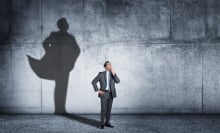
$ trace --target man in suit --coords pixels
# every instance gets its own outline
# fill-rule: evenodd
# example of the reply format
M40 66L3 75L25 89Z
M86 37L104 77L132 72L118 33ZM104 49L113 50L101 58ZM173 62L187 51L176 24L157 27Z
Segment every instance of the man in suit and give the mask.
M104 64L105 71L101 72L99 72L97 76L92 80L92 84L94 88L95 91L98 92L98 97L100 97L101 101L101 123L100 128L103 129L104 129L104 125L105 126L113 128L115 126L111 125L110 120L111 110L112 108L113 98L117 97L116 96L116 92L115 83L119 83L120 81L120 80L115 72L112 67L111 63L108 61L107 60ZM97 86L98 81L100 84L100 90ZM105 123L104 121L105 119Z

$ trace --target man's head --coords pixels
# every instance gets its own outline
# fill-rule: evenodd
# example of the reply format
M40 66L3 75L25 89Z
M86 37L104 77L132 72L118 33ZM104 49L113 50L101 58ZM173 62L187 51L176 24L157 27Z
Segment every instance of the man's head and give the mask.
M112 68L110 61L105 61L104 66L105 70L106 70L110 71Z
M67 31L69 27L68 23L66 19L67 18L60 18L57 22L57 27L62 31Z

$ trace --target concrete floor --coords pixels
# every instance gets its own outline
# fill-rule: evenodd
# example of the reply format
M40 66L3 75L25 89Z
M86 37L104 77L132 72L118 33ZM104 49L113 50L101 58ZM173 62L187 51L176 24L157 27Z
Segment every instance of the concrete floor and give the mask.
M0 115L0 133L14 133L12 132L20 133L24 133L41 132L39 133L50 132L64 133L69 132L73 133L90 132L108 132L133 133L137 132L150 133L208 133L213 133L220 132L220 115L112 115L112 123L116 127L112 129L107 127L103 130L96 127L99 125L99 115L70 115L66 116L56 115Z

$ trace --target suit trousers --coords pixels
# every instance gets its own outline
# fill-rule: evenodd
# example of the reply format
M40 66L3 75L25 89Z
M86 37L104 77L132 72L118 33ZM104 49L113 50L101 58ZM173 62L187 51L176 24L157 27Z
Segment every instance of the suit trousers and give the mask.
M105 94L101 95L100 99L101 97L101 125L104 125L106 123L110 123L111 112L113 100L113 98L110 92L106 91Z

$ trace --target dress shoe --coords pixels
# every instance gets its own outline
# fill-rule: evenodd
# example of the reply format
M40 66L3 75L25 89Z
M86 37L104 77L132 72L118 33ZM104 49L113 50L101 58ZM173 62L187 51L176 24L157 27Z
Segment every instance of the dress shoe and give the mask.
M109 123L106 123L105 126L108 127L113 128L114 126Z
M104 129L104 125L102 125L101 124L100 129Z

